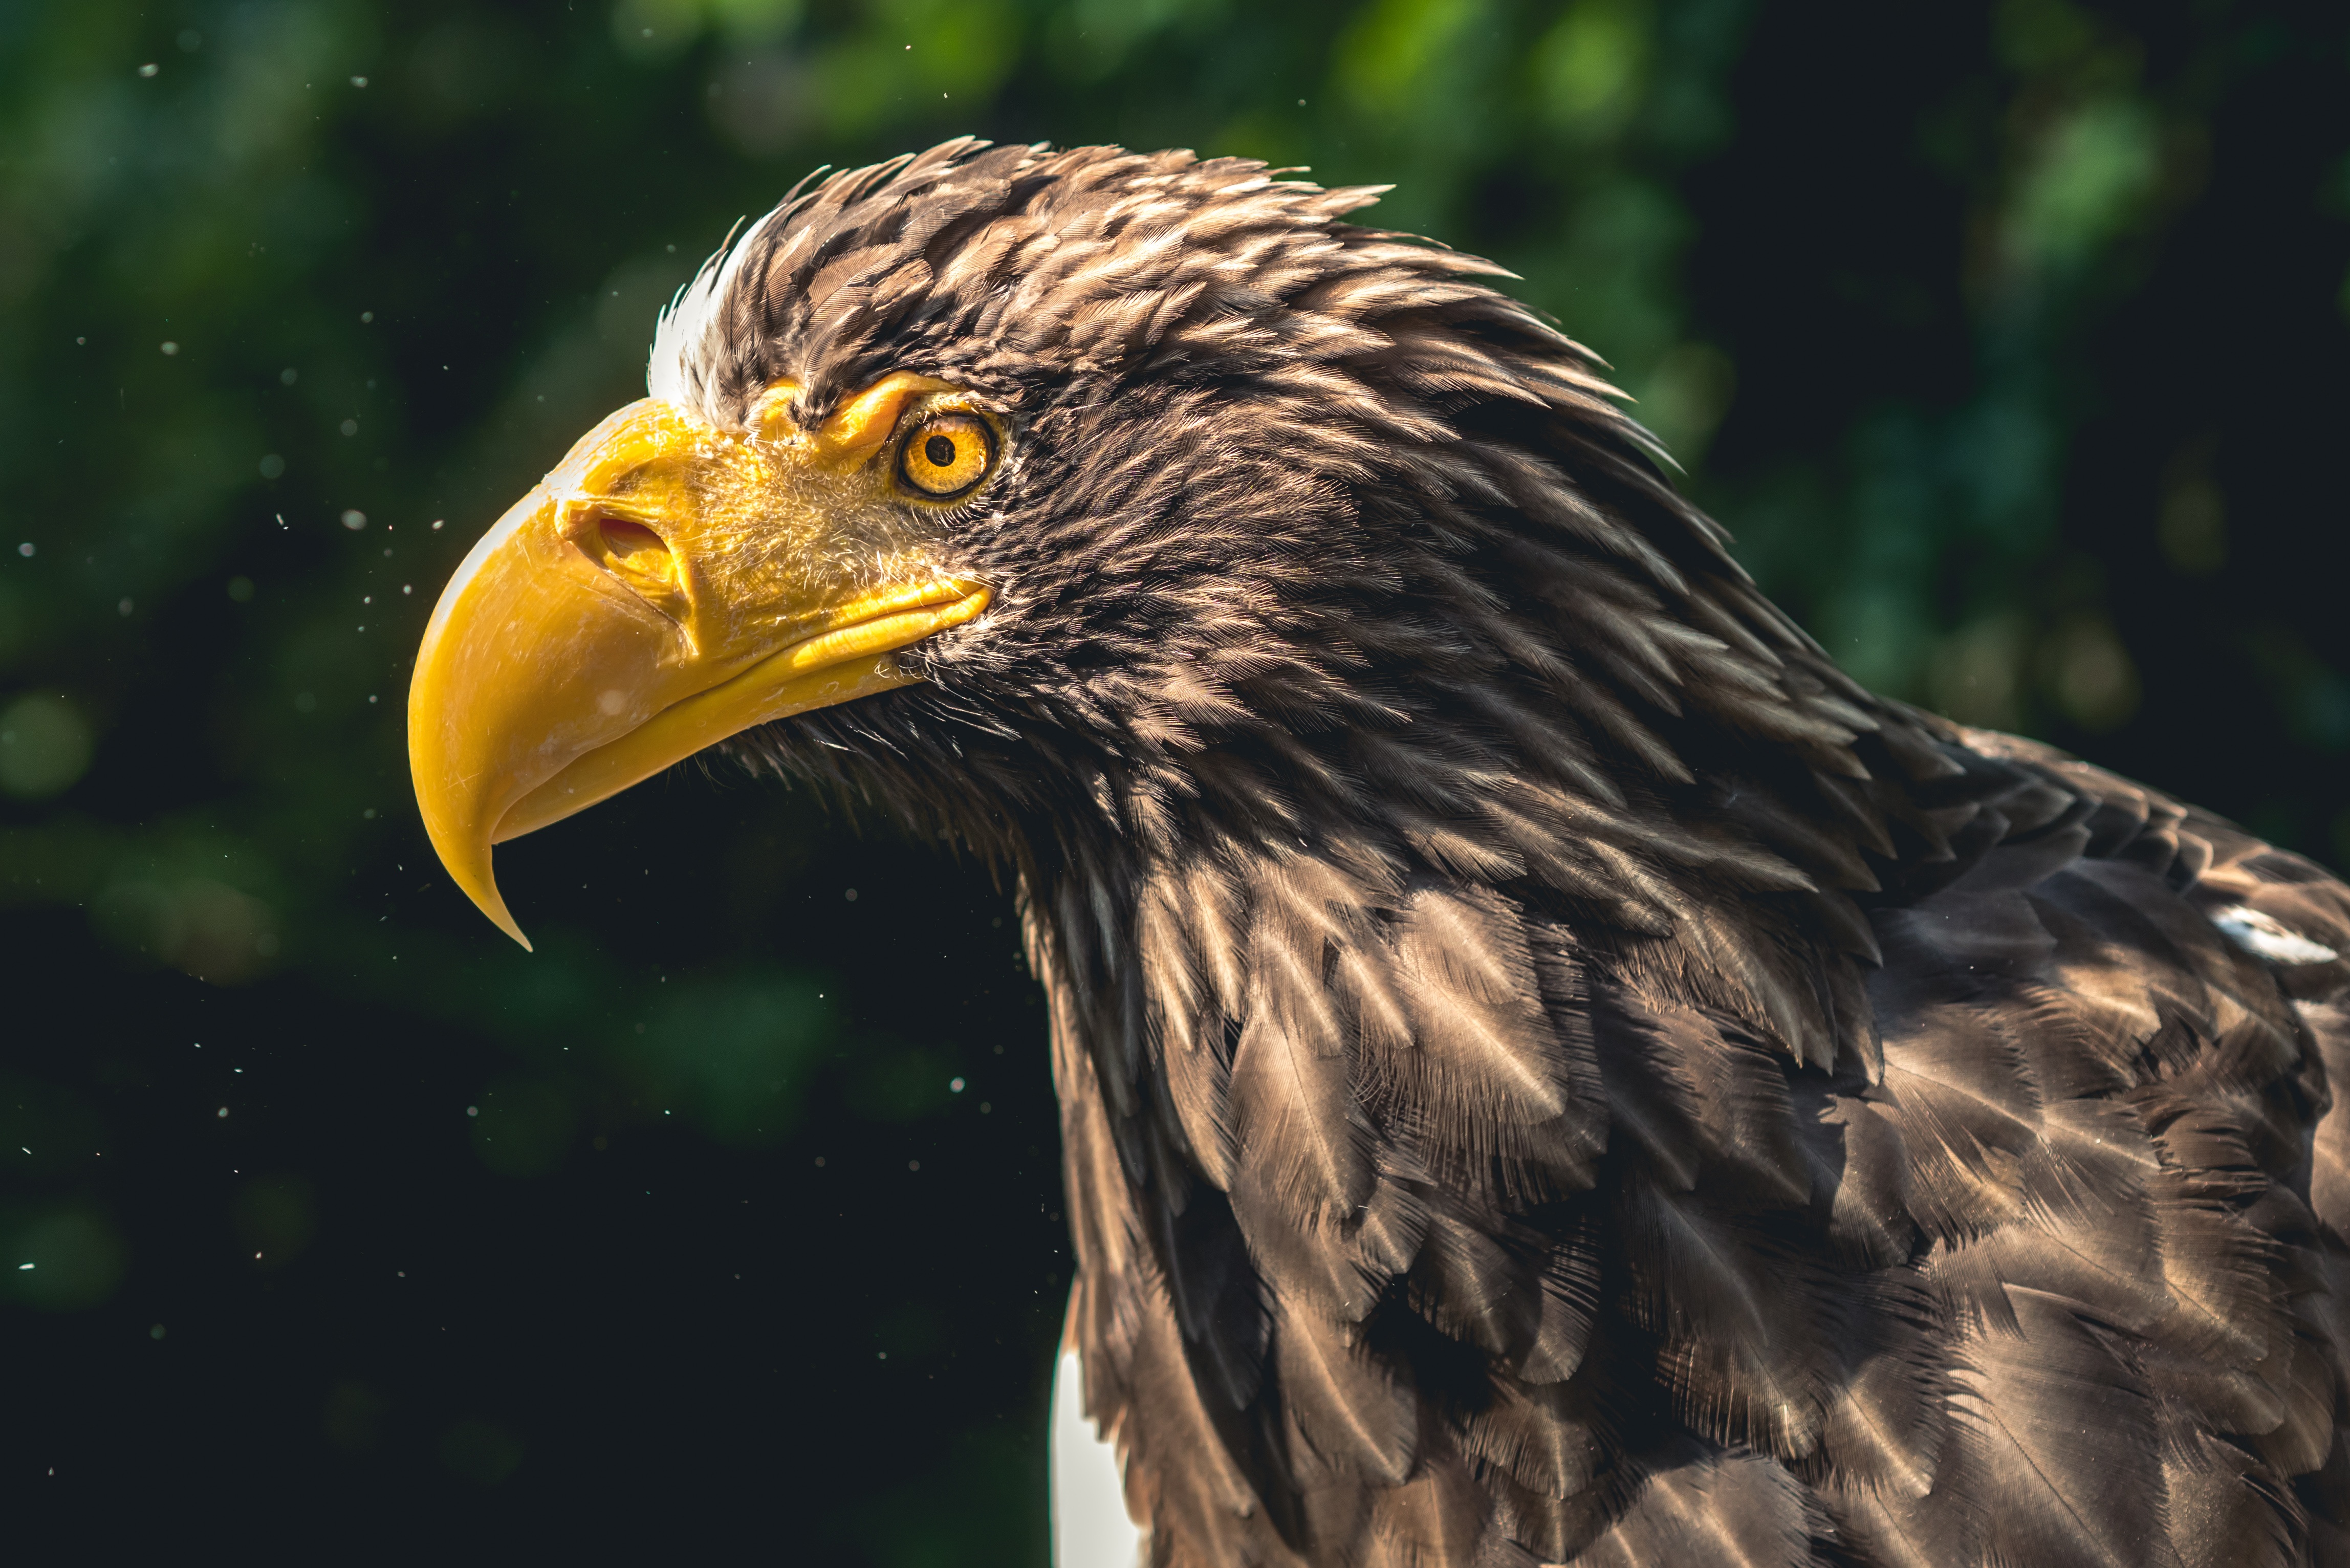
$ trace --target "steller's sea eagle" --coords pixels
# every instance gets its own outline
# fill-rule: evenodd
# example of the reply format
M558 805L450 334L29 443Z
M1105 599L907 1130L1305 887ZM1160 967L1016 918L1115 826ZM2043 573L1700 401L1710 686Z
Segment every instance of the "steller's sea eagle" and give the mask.
M707 265L659 322L646 398L610 415L474 546L439 600L416 663L409 733L421 815L452 877L511 935L491 850L714 744L972 844L1016 875L1030 959L1048 994L1076 1271L1066 1333L1146 1562L1159 1568L1918 1565L2133 1568L2349 1563L2350 1120L2328 1089L2350 1066L2350 888L2224 821L2032 742L1959 727L1861 689L1752 585L1584 349L1485 282L1502 269L1419 239L1344 222L1378 191L1319 188L1250 161L958 142L804 186Z

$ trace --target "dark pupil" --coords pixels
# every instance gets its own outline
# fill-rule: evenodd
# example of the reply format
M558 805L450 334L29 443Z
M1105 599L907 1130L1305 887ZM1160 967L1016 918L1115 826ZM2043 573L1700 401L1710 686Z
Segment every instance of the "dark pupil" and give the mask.
M955 444L951 439L942 435L934 435L927 439L923 449L925 456L931 465L942 468L952 466L956 456Z

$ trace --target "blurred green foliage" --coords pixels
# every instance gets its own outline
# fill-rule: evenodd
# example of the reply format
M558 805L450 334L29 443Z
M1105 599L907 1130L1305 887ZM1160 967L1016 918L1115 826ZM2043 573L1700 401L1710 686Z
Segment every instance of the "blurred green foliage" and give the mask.
M2334 576L2350 356L2350 26L2335 5L2009 0L1896 8L1711 0L1382 0L1254 8L1226 0L156 0L0 4L0 917L9 922L0 1278L58 1372L27 1403L10 1462L150 1480L240 1365L270 1389L240 1404L224 1445L345 1501L401 1495L423 1523L567 1508L632 1530L659 1510L598 1496L598 1479L673 1461L713 1541L814 1542L842 1562L1034 1562L1042 1537L1041 1404L1063 1268L1040 1018L985 875L691 770L501 855L537 954L512 951L442 881L412 818L401 748L407 663L438 588L473 538L607 409L639 394L653 313L723 234L815 164L863 162L952 135L1196 147L1394 187L1374 219L1493 255L1616 370L1762 579L1862 679L1966 721L2036 732L2206 802L2321 857L2350 851L2350 647ZM103 1386L161 1435L127 1448L68 1412ZM951 1198L911 1167L954 1168Z

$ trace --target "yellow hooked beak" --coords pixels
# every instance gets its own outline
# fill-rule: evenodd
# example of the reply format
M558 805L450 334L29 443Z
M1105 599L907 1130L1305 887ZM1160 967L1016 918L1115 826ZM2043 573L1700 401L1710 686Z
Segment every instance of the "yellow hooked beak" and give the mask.
M938 568L921 505L908 504L887 456L902 424L958 405L945 384L901 372L868 388L814 431L801 431L786 414L790 383L769 389L742 431L723 431L670 403L647 399L612 413L476 544L442 595L423 637L409 696L409 755L424 826L452 878L498 926L528 947L494 884L491 847L582 810L725 738L764 722L913 682L893 652L980 614L989 588Z

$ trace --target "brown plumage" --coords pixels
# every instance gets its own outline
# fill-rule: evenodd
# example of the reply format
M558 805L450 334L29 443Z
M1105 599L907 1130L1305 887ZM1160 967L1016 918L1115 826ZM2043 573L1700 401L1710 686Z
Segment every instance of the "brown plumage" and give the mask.
M663 323L653 388L724 423L785 376L806 421L889 369L965 387L1012 431L1001 475L953 523L953 551L998 596L989 616L905 654L929 683L753 732L742 753L964 839L1016 873L1034 964L1049 993L1078 1276L1069 1311L1095 1415L1128 1456L1127 1493L1161 1568L1269 1565L2257 1565L2350 1562L2350 1454L2341 1442L2350 1129L2327 1085L2350 1067L2350 890L2228 824L2029 742L1960 729L1859 689L1752 586L1581 348L1482 280L1498 268L1421 241L1341 222L1377 192L1323 190L1242 161L960 143L814 184L754 228Z

